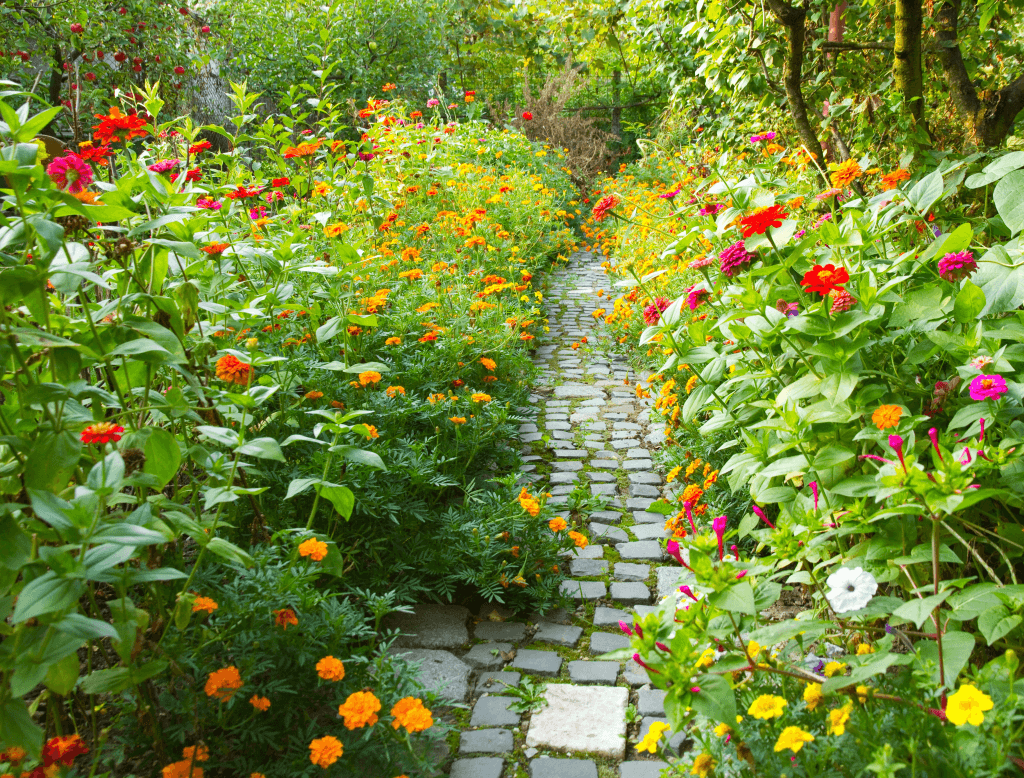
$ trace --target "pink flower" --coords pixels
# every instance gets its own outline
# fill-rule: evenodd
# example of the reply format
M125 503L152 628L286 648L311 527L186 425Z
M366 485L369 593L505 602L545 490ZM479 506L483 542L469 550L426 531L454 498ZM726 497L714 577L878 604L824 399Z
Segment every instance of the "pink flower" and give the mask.
M694 269L698 269L712 265L716 258L712 255L705 255L694 260L689 264L689 268Z
M774 530L775 526L769 521L766 515L762 509L755 504L751 506L752 511L765 523L772 529Z
M46 169L47 173L58 187L74 194L82 192L93 180L92 170L88 163L72 152L64 157L54 159Z
M975 369L980 370L993 362L993 357L985 355L980 355L968 361L969 366Z
M694 602L698 602L698 600L688 585L683 585L679 587L679 591L691 598Z
M440 105L440 101L432 98L428 100L426 104L428 108L435 107L439 105Z
M711 293L707 289L691 287L684 291L687 295L686 302L691 311L696 310L701 304L707 300Z
M675 198L682 190L678 188L670 192L664 193L658 196L661 199L667 199L671 200Z
M632 628L623 621L619 620L619 625L620 629L626 634L632 637L634 633L633 632Z
M726 515L720 515L713 520L713 530L716 536L721 562L724 558L724 544L723 540L726 527L727 519Z
M666 552L676 560L681 565L690 569L687 561L683 558L678 541L671 540L666 543Z
M784 314L788 317L792 317L798 315L799 304L795 302L789 304L783 299L778 299L775 307L779 312Z
M660 674L660 671L655 669L651 667L642 660L638 652L633 655L634 661L648 671L653 673Z
M928 430L928 434L934 449L940 461L943 461L942 455L938 443L938 436L937 429L933 427Z
M723 274L730 278L738 271L756 259L756 255L745 250L744 241L740 240L728 247L719 254L720 264L720 269Z
M699 215L704 216L713 216L725 209L726 206L722 203L716 203L707 206L700 209Z
M893 434L888 437L889 444L896 452L905 473L908 472L904 457L903 447L904 443L904 439L899 435Z
M945 280L952 283L968 278L979 268L971 252L966 251L946 254L938 263L939 274Z
M660 314L671 305L671 301L663 297L657 297L654 302L645 308L643 312L644 319L647 324L652 326L660 320Z
M808 485L811 490L813 494L815 512L818 510L819 494L818 483L815 481L811 481Z
M974 378L971 382L969 392L971 398L976 401L992 399L997 399L1008 391L1005 379L999 375L988 375L982 374Z
M166 173L174 169L180 164L180 160L176 159L168 159L166 160L162 160L148 166L147 169L153 172L160 174Z
M196 202L196 206L202 209L211 210L220 210L224 205L220 202L209 198L199 197Z

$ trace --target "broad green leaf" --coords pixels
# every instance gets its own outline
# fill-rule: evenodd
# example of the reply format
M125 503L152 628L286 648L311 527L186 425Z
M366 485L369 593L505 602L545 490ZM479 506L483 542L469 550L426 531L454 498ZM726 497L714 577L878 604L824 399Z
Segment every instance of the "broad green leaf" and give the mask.
M1024 170L1014 170L1002 178L995 187L993 191L993 202L1000 216L1013 234L1019 233L1024 226Z
M730 586L721 592L710 594L707 599L710 604L722 610L753 615L757 614L753 590L747 580L743 580L738 583Z
M957 295L954 306L954 317L957 322L965 324L973 323L984 309L986 304L984 292L970 280L966 280L961 290Z
M691 696L691 706L701 714L712 720L735 726L737 712L735 694L725 676L706 673L697 677L695 681L700 691Z
M175 477L181 462L181 452L176 438L168 431L159 427L152 427L144 447L145 461L143 468L144 472L154 476L159 480L161 487L167 485Z
M11 621L17 624L33 618L73 607L83 593L84 587L81 581L76 579L59 578L55 572L51 570L29 582L20 593Z
M262 437L247 441L235 449L235 452L244 456L253 456L259 458L276 460L282 462L286 461L279 444L275 439L267 437Z
M943 664L945 672L945 686L952 689L958 676L967 663L976 646L976 642L972 634L963 632L947 632L942 637ZM938 645L933 639L917 642L916 647L922 660L932 662L933 670L931 684L936 685L941 683L939 673Z
M78 682L79 674L79 659L77 653L73 653L50 665L45 677L44 683L48 689L58 695L63 696L69 694Z
M1021 623L1022 619L1021 615L1011 614L1006 607L1001 604L999 606L991 608L982 613L978 619L978 628L989 645L1007 635Z
M933 611L952 594L954 590L947 590L938 594L921 599L916 598L904 603L893 612L893 616L902 619L913 622L918 629L931 616Z
M374 452L352 446L335 446L331 450L341 454L342 457L348 461L369 466L377 469L386 471L387 467L379 455Z
M354 507L355 497L352 491L346 487L334 484L320 484L316 487L321 496L329 501L334 506L335 510L347 520L351 518L352 511Z

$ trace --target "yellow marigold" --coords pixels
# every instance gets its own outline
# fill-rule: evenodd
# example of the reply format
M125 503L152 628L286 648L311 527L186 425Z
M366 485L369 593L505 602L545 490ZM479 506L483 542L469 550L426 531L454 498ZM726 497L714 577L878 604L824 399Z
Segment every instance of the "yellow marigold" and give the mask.
M689 484L684 490L682 496L682 502L691 504L691 506L696 505L703 495L703 489L695 484Z
M703 488L705 491L717 482L719 472L718 470L714 470L706 477L703 483Z
M846 670L847 666L845 663L831 661L825 664L823 672L825 676L829 678L838 673L842 674Z
M310 759L313 764L323 768L329 767L333 764L342 756L343 750L343 745L338 739L332 736L326 736L322 738L314 739L309 746L310 750Z
M315 538L309 538L301 543L298 548L299 555L303 557L309 557L314 561L318 562L325 558L328 551L328 547L326 543Z
M563 517L555 517L548 522L549 529L554 532L565 530L567 528L567 524Z
M696 385L698 381L698 375L692 375L688 380L685 386L686 394L690 394Z
M381 703L372 692L359 691L351 694L343 704L339 706L338 714L344 718L344 726L350 730L373 725L379 720L376 714L381 708Z
M417 732L429 729L433 724L432 713L424 707L421 698L405 697L398 701L391 710L391 715L395 718L392 722L392 727L397 730L402 725L410 732Z
M867 702L870 690L870 688L866 685L859 685L855 688L857 693L859 702L863 704Z
M813 742L814 736L796 726L791 726L785 728L775 744L774 751L779 752L788 749L795 753L799 752L805 743Z
M386 339L385 344L390 346L393 345L402 345L402 338L393 336Z
M448 418L453 424L458 425L462 425L467 423L467 418L465 417L454 416Z
M709 753L702 753L695 757L690 774L702 778L706 778L715 767L717 763Z
M600 308L592 312L592 317L596 320L600 318L605 315L606 309Z
M382 377L379 372L370 370L360 373L358 377L359 384L363 387L380 382Z
M220 606L211 598L203 596L198 596L194 601L192 607L192 612L197 612L204 611L210 614Z
M429 302L417 308L416 312L420 314L426 313L439 306L439 304L435 302Z
M480 362L484 367L487 371L493 371L496 367L496 363L494 360L484 357L480 358Z
M221 701L227 701L232 697L236 690L242 687L243 682L238 669L233 665L210 673L204 688L206 694Z
M408 271L403 271L399 273L399 278L408 279L411 281L417 280L422 277L423 273L421 269L416 268Z
M386 388L385 393L387 396L393 398L399 395L405 396L406 392L405 388L401 386L390 386Z
M473 393L471 396L471 400L474 402L480 402L482 403L491 401L492 397L485 393Z
M757 698L751 705L748 710L748 714L760 719L768 719L782 716L783 709L788 703L786 699L782 697L769 694L764 694Z
M669 483L673 482L679 475L682 470L682 466L677 466L670 470L666 477L666 482Z
M517 498L522 508L533 517L538 516L540 509L539 501L529 493L524 486Z
M945 712L948 720L958 727L968 724L979 726L984 722L984 712L993 709L993 700L971 684L964 684L953 694L948 697Z
M714 732L718 737L724 737L732 733L733 731L732 727L724 723L720 723L715 727Z
M330 655L328 655L317 662L316 669L319 677L325 680L337 682L343 680L345 676L345 669L342 661Z
M809 710L813 711L824 700L824 696L822 692L822 685L819 683L810 683L805 688L803 694L803 698Z
M836 165L831 175L831 180L833 187L840 188L845 188L864 173L856 160L850 159Z
M271 702L268 698L257 695L253 695L248 702L257 710L264 713L271 706Z
M653 754L656 753L658 742L666 731L670 729L670 725L664 722L656 721L650 725L647 733L637 745L635 749L639 752L647 751Z
M582 548L586 548L589 543L586 537L580 533L575 531L570 531L569 536L574 542L577 547Z
M830 710L829 715L828 734L839 736L845 734L845 724L849 721L852 708L852 702L848 702L841 708Z
M879 430L883 430L897 426L902 414L902 410L899 406L893 405L883 404L872 413L872 420Z
M875 647L870 644L866 643L862 643L857 646L856 654L859 656L874 653L876 651Z

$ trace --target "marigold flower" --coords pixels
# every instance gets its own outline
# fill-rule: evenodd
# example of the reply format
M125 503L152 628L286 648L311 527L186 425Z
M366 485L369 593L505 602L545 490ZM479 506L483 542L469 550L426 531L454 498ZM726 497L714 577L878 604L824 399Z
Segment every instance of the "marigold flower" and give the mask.
M124 427L110 422L97 422L87 427L81 432L80 437L82 442L88 445L96 444L101 445L111 442L116 442L120 440L125 430Z
M396 345L401 345L403 340L399 337L393 336L386 339L385 344L389 346Z
M379 438L379 433L377 429L374 425L365 424L366 430L365 436L368 440L371 439L375 439Z
M257 695L253 695L248 702L257 710L264 713L271 706L271 702L268 698Z
M805 688L803 694L803 698L806 704L808 710L813 711L824 700L824 696L822 692L822 685L819 683L810 683Z
M682 496L682 503L688 503L692 506L697 504L703 495L703 490L695 484L689 484L684 490Z
M390 386L385 389L385 394L389 397L394 398L399 395L406 396L406 391L404 387L395 385L397 386Z
M897 426L902 414L902 410L899 406L884 404L877 408L872 415L872 421L880 431Z
M364 387L380 382L382 377L380 373L375 371L366 371L359 374L358 377L359 384Z
M491 396L485 393L473 393L471 396L471 401L483 403L488 402L492 400Z
M537 517L540 510L540 505L538 500L529 493L524 486L517 498L517 499L523 509L533 517Z
M829 713L828 734L839 736L845 734L845 724L849 721L852 708L852 702L849 702L840 708L831 710Z
M883 191L887 191L896 188L901 181L907 180L912 176L908 170L900 168L885 175L879 180Z
M577 547L582 548L586 548L589 544L589 543L586 537L580 533L575 531L570 531L569 536L574 542Z
M695 757L690 774L702 778L706 778L715 767L717 763L709 753L701 753Z
M837 165L830 176L833 187L841 189L848 186L863 174L863 171L856 160L850 159Z
M458 425L464 425L467 421L466 417L453 416L448 418L453 424Z
M318 562L322 560L326 557L328 551L328 547L326 543L315 538L308 538L299 545L298 552L301 557L309 557L314 561Z
M304 398L312 400L316 400L320 399L324 396L323 393L317 390L312 390L304 394Z
M480 362L487 371L493 371L496 367L496 362L493 360L485 357L481 357Z
M567 524L564 518L560 517L556 517L548 521L549 529L554 532L564 531L567 527Z
M325 680L336 682L343 680L345 676L345 669L342 661L330 655L328 655L317 662L316 669L319 677Z
M42 753L44 764L48 766L58 764L70 767L77 756L86 754L90 751L85 745L84 741L78 734L64 736L60 736L50 739L44 746Z
M600 308L592 312L591 316L592 315L595 320L599 319L606 314L606 309Z
M211 613L219 607L217 603L211 598L203 596L199 596L195 598L192 607L192 612L204 612Z
M682 470L682 466L677 466L672 468L666 476L666 482L671 483L677 478Z
M844 268L838 268L831 264L821 265L816 265L802 277L800 284L805 287L808 293L816 292L823 297L834 291L840 290L843 284L849 281L848 271Z
M162 778L204 778L204 769L194 765L193 759L184 759L165 766L162 770Z
M324 768L329 767L337 761L343 754L343 745L338 739L332 736L326 736L321 738L315 739L310 743L310 758L312 763L317 766Z
M971 684L964 684L953 694L948 697L945 712L947 719L959 728L968 723L974 726L980 726L984 720L984 712L993 709L993 702L991 698Z
M216 374L217 378L228 383L233 383L237 385L246 386L249 384L251 369L251 365L242 362L233 355L227 354L219 359L216 364Z
M788 749L795 753L799 752L805 743L813 742L814 738L810 733L803 730L796 726L791 726L785 728L779 737L774 747L774 752L779 752Z
M289 625L298 625L298 621L297 616L293 610L288 608L272 611L275 618L275 625L282 627L285 631Z
M1008 388L1005 379L1001 376L996 374L988 375L983 374L975 377L971 382L969 391L971 399L978 401L992 399L997 399L1007 392Z
M765 694L758 697L751 705L748 710L748 714L754 716L755 718L767 720L772 718L781 717L784 708L789 702L783 697L769 694Z
M685 388L686 393L690 394L695 387L698 381L698 375L692 375L687 381Z
M217 699L222 702L228 701L243 684L243 681L238 670L234 665L211 672L209 675L204 688L205 693L209 696Z
M658 721L653 721L650 726L647 733L637 745L635 749L639 752L649 751L652 754L656 754L658 742L666 731L670 730L670 725L664 722Z
M397 730L402 725L411 733L427 730L433 725L432 713L424 707L421 698L405 697L398 701L391 710L391 715L395 718L392 722L392 727Z
M376 714L381 708L381 703L372 692L361 691L351 694L343 704L339 706L338 714L344 718L344 726L350 730L373 725L379 720Z
M752 214L741 219L739 223L741 232L744 238L748 238L756 234L760 235L765 233L769 227L779 228L783 221L788 215L779 204L759 209Z

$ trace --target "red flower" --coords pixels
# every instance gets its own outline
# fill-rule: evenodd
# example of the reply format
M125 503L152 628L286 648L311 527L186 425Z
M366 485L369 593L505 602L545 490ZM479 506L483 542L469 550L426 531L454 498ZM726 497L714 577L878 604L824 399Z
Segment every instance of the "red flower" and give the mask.
M109 442L116 442L120 440L124 431L124 427L108 422L99 422L86 427L81 433L81 439L83 443L104 445Z
M95 138L105 145L112 142L127 141L134 137L144 137L149 133L144 129L146 122L136 114L123 115L117 106L112 106L107 115L96 114L95 117L101 120L99 124L93 126ZM125 137L120 137L123 132Z
M849 281L848 271L844 268L837 268L831 264L816 265L806 273L800 283L805 286L808 293L816 292L824 297L830 293L842 289L842 285Z
M289 625L298 625L298 620L294 611L289 608L272 611L275 618L275 624L285 630L286 630Z
M762 209L740 220L740 227L743 237L747 238L755 234L764 234L770 226L777 228L781 226L783 220L789 215L783 210L782 206L775 205L768 208Z
M202 180L202 173L201 169L198 168L187 171L185 178L185 182L197 182ZM172 183L176 181L179 176L177 172L171 174L170 179Z
M256 197L263 191L264 187L258 187L248 188L240 183L235 191L227 193L226 197L233 200L240 199L242 200Z
M199 142L194 144L189 147L189 153L194 155L202 152L211 148L212 144L207 140L203 140Z
M43 749L43 755L44 768L56 764L70 767L77 756L88 753L89 749L85 745L83 739L77 735L54 737L47 742Z
M600 199L593 209L593 216L595 221L602 221L608 213L619 204L620 200L616 195L609 195Z
M274 188L289 186L290 180L288 177L282 177L280 178L274 178L271 183Z
M525 111L522 115L523 120L528 121L532 120L533 119L533 115L530 111Z

